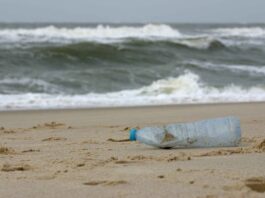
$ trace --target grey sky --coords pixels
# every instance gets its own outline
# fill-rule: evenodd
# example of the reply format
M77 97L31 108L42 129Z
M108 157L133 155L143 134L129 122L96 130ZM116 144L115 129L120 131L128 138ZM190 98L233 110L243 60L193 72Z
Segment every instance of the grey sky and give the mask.
M241 22L239 23L256 22L265 23L265 0L70 0L0 0L0 21L3 22L195 22Z

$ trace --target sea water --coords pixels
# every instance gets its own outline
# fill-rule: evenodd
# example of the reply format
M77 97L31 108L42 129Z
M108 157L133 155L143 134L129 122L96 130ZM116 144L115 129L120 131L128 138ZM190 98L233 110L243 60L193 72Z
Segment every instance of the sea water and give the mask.
M265 101L265 24L205 24L201 25L195 24L8 24L0 24L0 110L34 109L69 108L148 105L225 102L258 101Z

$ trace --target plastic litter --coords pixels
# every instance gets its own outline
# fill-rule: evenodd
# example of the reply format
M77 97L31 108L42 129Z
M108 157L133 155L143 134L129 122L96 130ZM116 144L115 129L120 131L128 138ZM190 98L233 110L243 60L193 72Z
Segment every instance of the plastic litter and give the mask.
M130 137L129 137L131 141L138 141L141 143L161 148L178 148L211 147L227 147L238 146L240 142L241 136L240 120L238 118L231 116L227 117L198 121L190 123L179 123L166 125L161 127L157 126L151 127L146 127L139 130L134 128L130 130Z

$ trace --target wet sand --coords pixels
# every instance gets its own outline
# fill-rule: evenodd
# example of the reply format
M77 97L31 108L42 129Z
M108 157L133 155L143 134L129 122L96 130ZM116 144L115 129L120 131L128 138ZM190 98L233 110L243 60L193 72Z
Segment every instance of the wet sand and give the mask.
M147 107L90 109L33 111L0 112L0 197L67 197L186 197L206 197L210 198L221 197L265 197L265 103L237 103L233 104L214 104ZM237 116L241 119L242 135L242 142L240 147L234 148L187 149L162 150L154 148L134 142L122 141L128 138L128 130L132 127L140 127L198 120L202 119L226 116L229 115Z

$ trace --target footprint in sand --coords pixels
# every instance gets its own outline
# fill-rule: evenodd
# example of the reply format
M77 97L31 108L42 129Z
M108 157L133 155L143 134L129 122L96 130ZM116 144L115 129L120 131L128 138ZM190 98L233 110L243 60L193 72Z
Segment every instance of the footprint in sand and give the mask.
M0 127L0 132L6 134L11 134L15 133L15 131L11 129L5 129L4 127Z
M110 138L106 141L115 142L130 142L130 140L128 138L124 139L116 139Z
M253 147L253 148L258 150L262 152L265 152L265 139L260 139L262 140L258 140L257 142Z
M58 123L58 122L53 121L51 122L42 124L38 124L38 125L31 127L34 129L54 129L63 128L72 129L72 127L70 126L67 127L66 124L62 123Z
M61 171L59 170L54 173L49 175L44 175L37 177L37 179L42 180L51 180L56 178L60 175L64 173L67 173L69 171L67 170Z
M40 152L40 149L29 149L27 150L23 150L22 153L27 153L36 152Z
M233 191L238 190L236 191L241 191L244 187L245 186L252 190L253 191L260 193L264 193L265 191L265 177L251 177L253 178L249 178L244 181L243 180L243 184L241 183L236 184L231 186L225 186L224 185L223 190L228 191Z
M45 141L43 142L47 141L63 141L67 140L67 138L59 137L48 137L50 138L46 138L41 141Z
M118 160L114 162L116 163L114 164L131 164L136 162L134 161L120 160Z
M100 185L109 186L113 186L122 184L126 184L129 182L122 180L110 181L106 181L102 180L104 181L94 181L82 183L85 185L94 186Z
M14 165L8 164L4 164L2 168L1 167L1 171L6 172L21 171L27 171L32 169L33 168L29 165L25 164L18 164Z
M7 155L11 154L15 154L15 151L11 148L4 147L0 147L0 154Z
M251 189L252 190L256 192L263 193L265 192L265 177L252 177L254 178L250 178L246 180L245 181L245 185Z

